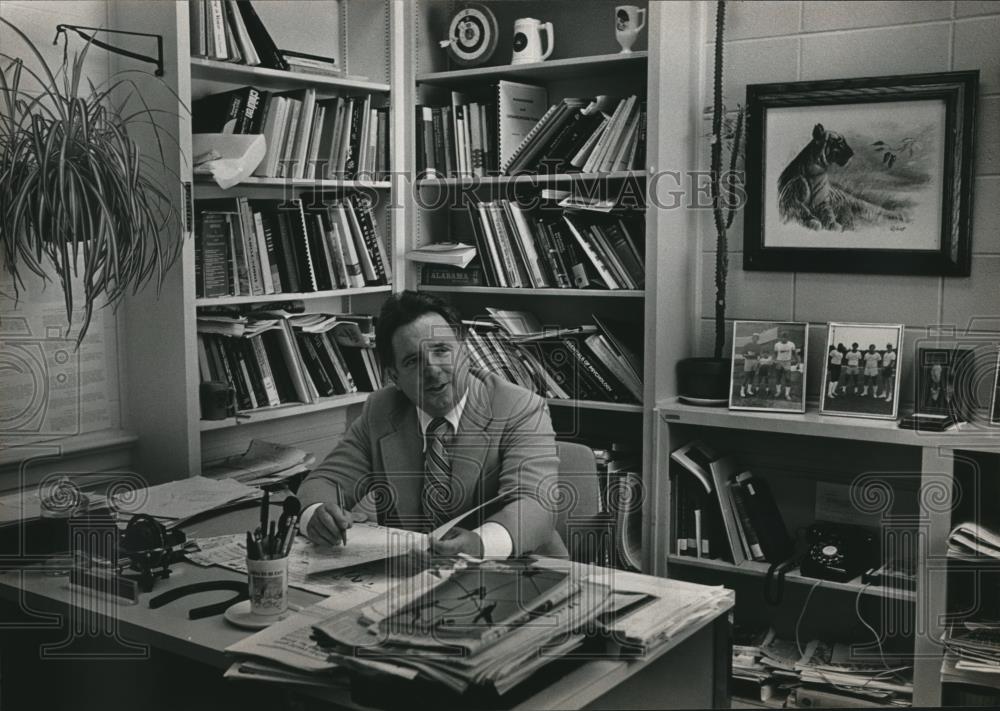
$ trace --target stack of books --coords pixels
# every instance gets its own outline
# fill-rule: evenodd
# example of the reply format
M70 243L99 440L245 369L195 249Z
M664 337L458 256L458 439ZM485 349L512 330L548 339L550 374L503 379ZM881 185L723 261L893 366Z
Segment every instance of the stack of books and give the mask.
M260 200L243 197L196 201L195 262L196 271L195 288L197 297L253 296L288 293L300 293L391 284L391 268L370 197L361 193L348 193L344 197L320 203L310 200Z
M487 308L491 318L465 322L470 355L476 367L499 374L514 383L550 398L623 403L642 403L642 365L638 355L640 351L633 339L628 338L629 328L594 315L594 324L568 328L545 329L531 312Z
M645 160L646 140L646 103L635 95L615 100L604 95L592 99L566 98L550 107L501 168L506 175L533 173L612 172L641 168Z
M547 93L544 87L502 80L473 95L452 91L450 104L443 106L416 105L417 175L423 177L482 177L499 174L501 167L543 114L547 103Z
M948 557L969 559L986 558L1000 559L1000 535L984 526L973 522L963 522L954 527L948 538Z
M251 317L199 314L197 324L197 341L201 382L227 382L234 388L239 412L291 403L313 404L323 397L376 390L382 386L381 370L374 347L373 316L361 314L291 314L281 311L257 313Z
M696 440L671 453L671 459L680 465L680 471L671 472L673 538L677 555L724 560L739 565L747 561L767 561L773 563L787 560L794 553L794 545L766 481L748 471L732 456L720 456L702 441Z
M261 134L265 136L266 149L264 157L253 174L258 177L280 177L296 179L356 179L387 180L390 162L389 139L389 109L388 105L374 106L372 96L321 98L314 87L275 93L249 86L237 89L205 96L193 102L193 133Z
M243 0L191 0L189 7L191 55L252 66L260 66L273 69L288 70L289 66L283 54L278 48L259 17L251 2Z
M645 287L644 246L640 240L645 231L642 214L608 214L571 210L527 212L515 201L499 199L494 201L469 203L468 211L478 259L464 269L436 265L423 271L422 282L429 285L455 285L521 288L585 288L615 290L637 290Z

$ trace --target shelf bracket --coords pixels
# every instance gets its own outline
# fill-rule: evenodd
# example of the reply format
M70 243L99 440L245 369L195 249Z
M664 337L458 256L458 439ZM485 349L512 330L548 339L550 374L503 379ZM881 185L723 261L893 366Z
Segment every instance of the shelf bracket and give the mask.
M67 24L59 24L56 28L56 34L52 44L58 44L60 36L65 36L64 55L68 47L68 36L67 31L71 30L91 44L110 52L148 63L156 65L155 76L164 77L163 40L162 35L73 25ZM93 34L89 34L83 30L90 32L101 32L133 36L156 38L157 52L155 58L127 50L107 43L97 39Z

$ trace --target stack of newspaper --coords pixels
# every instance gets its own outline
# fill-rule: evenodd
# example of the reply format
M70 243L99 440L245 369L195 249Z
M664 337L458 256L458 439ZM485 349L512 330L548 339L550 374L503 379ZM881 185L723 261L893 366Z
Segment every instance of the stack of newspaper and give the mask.
M1000 621L967 621L950 627L943 640L953 660L955 670L995 674L1000 674Z
M254 439L245 453L227 458L205 468L204 476L213 479L232 479L249 486L262 487L283 482L293 476L309 471L315 462L315 456L299 448Z
M422 573L367 604L335 615L315 626L316 638L338 665L357 670L371 670L373 661L380 671L392 666L402 673L411 672L463 694L472 685L492 688L501 695L544 665L583 644L584 630L613 604L609 587L587 580L575 580L568 572L541 568L527 562L510 561L460 565L452 569L432 569Z
M812 640L802 647L795 641L776 638L773 628L765 631L753 631L733 645L733 677L737 687L758 689L761 701L773 701L787 699L790 706L869 706L910 705L912 700L912 660L875 652L862 657L852 656L852 645Z
M981 557L1000 558L1000 535L978 524L970 522L958 524L949 534L948 543L948 557L964 558Z

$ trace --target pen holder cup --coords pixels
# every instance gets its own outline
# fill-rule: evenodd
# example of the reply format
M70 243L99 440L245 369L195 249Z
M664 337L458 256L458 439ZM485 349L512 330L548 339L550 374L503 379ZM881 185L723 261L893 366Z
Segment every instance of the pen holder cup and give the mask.
M288 557L277 559L263 560L247 559L248 583L250 599L251 613L255 615L264 617L282 615L288 608Z

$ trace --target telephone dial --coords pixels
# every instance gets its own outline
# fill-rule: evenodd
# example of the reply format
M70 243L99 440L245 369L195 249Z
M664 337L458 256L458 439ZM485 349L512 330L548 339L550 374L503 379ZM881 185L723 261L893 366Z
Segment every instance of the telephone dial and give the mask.
M800 566L801 575L840 582L846 582L852 580L871 568L876 567L880 564L880 542L878 536L872 531L863 527L844 524L834 524L822 522L816 522L809 527L806 535L808 548Z

